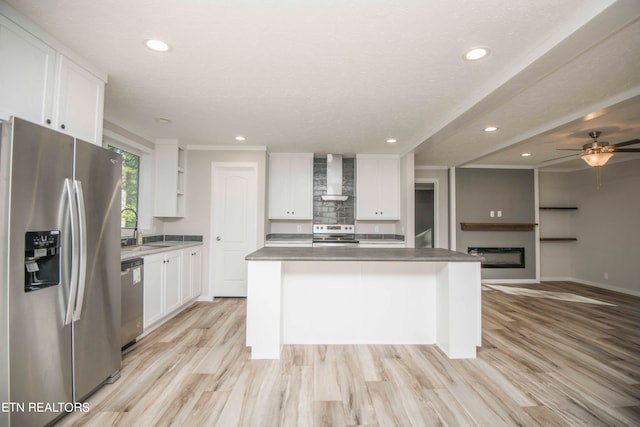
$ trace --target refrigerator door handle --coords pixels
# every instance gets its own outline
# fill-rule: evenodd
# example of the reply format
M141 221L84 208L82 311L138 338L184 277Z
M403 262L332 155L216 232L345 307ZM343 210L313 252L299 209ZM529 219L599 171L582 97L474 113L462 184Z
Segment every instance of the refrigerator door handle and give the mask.
M78 285L79 261L78 245L77 241L78 229L78 221L75 192L70 179L66 177L64 185L68 203L70 220L71 242L71 274L69 286L69 297L64 322L66 326L73 322L73 310L75 305Z
M77 297L73 317L73 322L80 320L81 316L86 285L87 248L86 223L86 214L82 184L80 180L74 180L74 186L77 202L79 230L78 234L79 252L79 258Z

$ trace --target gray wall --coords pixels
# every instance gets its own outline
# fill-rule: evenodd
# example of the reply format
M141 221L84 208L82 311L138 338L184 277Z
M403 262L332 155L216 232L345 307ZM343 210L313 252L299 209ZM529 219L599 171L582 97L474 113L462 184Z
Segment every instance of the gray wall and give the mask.
M456 173L456 242L458 251L465 252L471 247L525 247L525 268L506 268L496 269L482 268L482 279L503 279L536 280L535 237L535 232L479 231L461 231L460 222L493 223L535 223L535 186L533 170L511 169L489 169L457 168ZM490 211L502 211L502 217L490 217Z
M640 231L640 159L619 163L609 164L599 169L603 187L596 189L596 169L592 168L568 173L558 173L540 172L539 180L540 194L540 205L575 205L579 209L568 215L557 214L541 216L541 227L564 228L579 240L569 243L541 243L541 278L546 279L562 278L625 292L640 296L640 259L639 253Z

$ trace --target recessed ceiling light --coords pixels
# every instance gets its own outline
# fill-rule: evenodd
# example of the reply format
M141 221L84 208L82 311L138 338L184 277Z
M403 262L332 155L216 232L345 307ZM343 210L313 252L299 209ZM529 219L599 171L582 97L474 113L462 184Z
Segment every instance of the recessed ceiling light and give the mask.
M520 155L523 157L528 157L532 156L532 154L527 152L523 153Z
M158 123L163 124L167 124L171 123L171 120L166 118L158 117L154 120Z
M145 45L150 49L157 52L165 52L169 50L170 46L166 43L160 40L155 39L145 40Z
M483 131L488 132L493 132L497 130L498 130L498 128L494 126L489 126L483 129L485 130Z
M464 55L464 59L471 61L473 61L481 59L487 56L490 52L488 48L484 47L478 47L467 50Z
M390 144L396 143L397 141L398 140L394 139L390 138L392 139L387 139L386 142Z
M242 136L236 136L235 139L236 141L240 141L241 142L246 140L246 138Z

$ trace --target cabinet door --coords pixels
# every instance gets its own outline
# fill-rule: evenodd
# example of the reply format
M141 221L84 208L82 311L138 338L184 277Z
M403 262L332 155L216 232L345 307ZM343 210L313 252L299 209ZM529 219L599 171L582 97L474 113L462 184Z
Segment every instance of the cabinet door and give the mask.
M400 219L400 166L399 159L395 158L378 159L378 188L379 194L378 215L380 219L391 220L396 220Z
M297 219L313 219L313 156L297 158L290 158L289 180L288 178L290 189L290 199L291 217Z
M400 160L396 157L358 157L356 171L357 199L356 214L358 220L400 220Z
M289 206L289 177L290 159L285 157L274 157L270 157L269 180L269 219L287 219L291 210Z
M313 216L313 154L299 154L297 155L274 155L270 156L269 181L269 219L300 219L311 220Z
M202 248L198 247L192 249L191 264L191 297L194 298L198 297L201 293L202 287Z
M152 324L163 316L164 312L163 307L163 285L164 255L157 255L144 257L144 303L143 307L144 319L144 326L145 328Z
M181 273L182 256L181 251L176 251L165 254L165 262L164 266L165 270L164 280L165 300L165 314L169 313L177 308L181 305L181 284L182 280Z
M51 123L53 100L56 56L56 52L46 44L0 15L0 119L6 120L12 115L40 124Z
M356 211L357 219L379 219L379 187L378 164L378 160L374 158L357 158L356 177L357 194L356 203Z
M182 251L182 268L181 293L181 297L182 305L190 300L192 296L191 291L192 271L192 255L193 251L192 248L187 248Z
M73 62L60 55L58 71L58 86L56 92L54 120L56 129L97 145L102 146L102 133L104 90L104 82Z

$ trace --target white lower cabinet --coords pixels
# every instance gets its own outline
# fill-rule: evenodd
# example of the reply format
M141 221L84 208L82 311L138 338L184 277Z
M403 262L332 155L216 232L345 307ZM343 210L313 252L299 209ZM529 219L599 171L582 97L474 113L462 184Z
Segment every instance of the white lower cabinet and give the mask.
M164 298L165 314L170 313L181 305L181 282L182 256L181 251L173 251L175 252L170 252L165 255L164 276Z
M201 292L202 280L202 247L191 247L183 250L183 265L182 290L182 302L184 303L199 296Z
M144 320L143 325L146 328L163 317L164 313L163 300L164 263L165 257L163 253L159 255L153 255L144 257L144 293L143 316Z
M179 308L185 305L199 295L201 290L201 247L190 247L190 248L175 250L144 256L144 329L157 325L162 320L168 320L173 315L177 314Z

